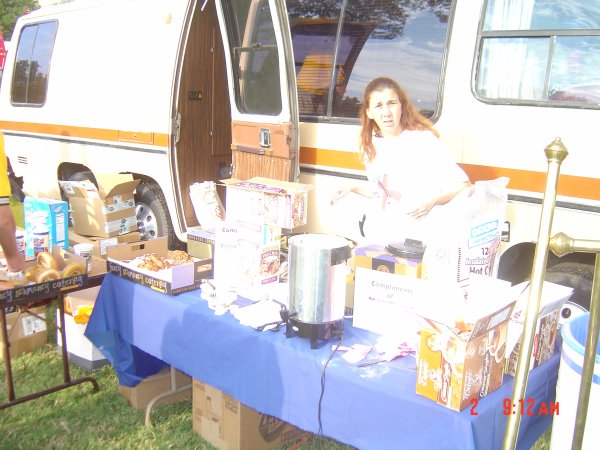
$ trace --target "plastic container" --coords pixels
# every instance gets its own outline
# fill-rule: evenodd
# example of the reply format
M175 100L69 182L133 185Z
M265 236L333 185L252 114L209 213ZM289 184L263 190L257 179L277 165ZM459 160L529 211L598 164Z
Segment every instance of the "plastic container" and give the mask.
M34 256L41 252L49 252L51 247L51 243L50 239L49 230L44 224L38 224L33 230L32 236L33 238L33 246Z
M561 450L571 448L575 424L578 401L583 369L585 348L587 337L589 313L585 313L564 324L561 328L561 333L563 340L561 350L561 358L556 389L556 402L559 406L558 413L554 415L552 429L550 450ZM597 425L600 414L600 344L596 350L596 357L588 408L582 449L595 449L600 448L600 429Z
M17 229L15 233L16 244L18 252L24 255L25 253L25 234L23 230L19 229Z

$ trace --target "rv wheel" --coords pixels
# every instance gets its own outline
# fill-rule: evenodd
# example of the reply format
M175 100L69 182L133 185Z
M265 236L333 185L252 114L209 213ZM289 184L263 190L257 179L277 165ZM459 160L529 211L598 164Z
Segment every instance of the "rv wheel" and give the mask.
M170 249L174 249L178 247L179 242L173 230L168 213L168 209L164 195L158 185L154 183L145 182L141 182L136 189L135 197L136 207L136 215L139 229L143 239L153 239L159 237L168 237L168 244Z

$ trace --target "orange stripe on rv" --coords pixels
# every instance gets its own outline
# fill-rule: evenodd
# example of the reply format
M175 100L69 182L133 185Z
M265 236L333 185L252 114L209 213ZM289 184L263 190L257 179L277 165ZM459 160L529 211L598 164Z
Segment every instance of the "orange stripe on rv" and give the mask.
M465 164L460 164L468 175L471 181L494 179L500 177L509 177L510 179L508 186L510 189L527 191L541 193L544 191L546 180L546 173L533 171L486 166ZM558 195L595 200L600 200L600 179L561 174L558 183Z
M332 150L320 149L309 147L301 147L300 152L300 163L305 164L327 166L335 168L359 170L363 170L364 166L360 161L356 153Z
M545 190L546 173L533 171L469 164L460 164L467 174L472 182L480 180L489 180L507 176L510 180L508 185L509 189L541 193ZM327 166L332 168L361 170L365 167L359 161L355 153L349 152L302 147L300 151L300 164ZM561 174L558 185L558 194L570 197L600 200L600 179Z
M22 122L0 121L0 128L4 130L34 133L66 137L91 139L118 142L129 142L153 145L164 147L168 147L168 135L159 133L118 130L60 125Z

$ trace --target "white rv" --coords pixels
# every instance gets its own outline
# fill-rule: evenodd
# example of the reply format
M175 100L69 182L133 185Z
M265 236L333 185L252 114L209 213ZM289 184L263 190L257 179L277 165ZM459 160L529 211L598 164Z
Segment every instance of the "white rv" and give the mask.
M365 84L376 76L392 76L406 89L413 101L432 119L449 149L473 181L509 176L508 231L499 264L499 277L518 282L530 276L547 166L544 148L559 136L570 153L562 165L552 234L561 231L577 239L600 239L600 154L595 132L600 116L600 3L586 0L436 0L369 2L354 0L198 0L86 0L37 10L17 20L0 93L0 125L15 172L25 178L25 190L34 195L60 198L58 180L78 179L105 172L128 172L143 180L136 194L139 224L147 236L170 235L172 245L186 240L186 230L197 223L188 193L193 182L259 175L305 182L314 185L309 201L309 223L302 231L325 231L359 239L360 205L353 201L332 209L328 199L340 186L367 180L356 154L358 127L357 114ZM559 258L549 255L547 279L576 286L576 302L589 303L594 255L582 253Z

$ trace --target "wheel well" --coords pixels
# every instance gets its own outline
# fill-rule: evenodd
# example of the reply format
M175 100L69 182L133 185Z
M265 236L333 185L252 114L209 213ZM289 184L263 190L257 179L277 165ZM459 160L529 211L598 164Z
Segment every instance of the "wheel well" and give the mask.
M63 163L58 167L57 174L57 180L67 180L76 173L85 172L91 172L89 168L84 165L80 164L68 163Z
M508 281L514 284L521 282L529 278L531 274L536 246L536 243L520 243L509 248L500 256L498 270L498 278ZM551 251L549 250L546 267L548 269L560 263L571 262L586 264L593 266L595 259L595 255L590 253L572 253L559 258Z

